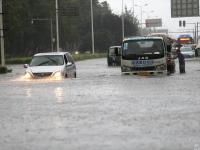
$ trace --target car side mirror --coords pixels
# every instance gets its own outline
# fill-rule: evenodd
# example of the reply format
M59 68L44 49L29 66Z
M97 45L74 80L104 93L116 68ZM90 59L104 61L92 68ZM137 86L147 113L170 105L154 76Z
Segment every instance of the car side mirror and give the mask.
M71 66L72 64L73 63L69 62L68 61L67 66Z
M23 66L24 68L28 68L30 66L28 64L24 64Z

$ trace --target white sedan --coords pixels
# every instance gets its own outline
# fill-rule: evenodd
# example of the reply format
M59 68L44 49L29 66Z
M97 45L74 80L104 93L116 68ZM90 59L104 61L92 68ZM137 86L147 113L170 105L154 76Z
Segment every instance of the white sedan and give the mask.
M51 53L39 53L34 55L31 61L30 65L26 64L23 66L26 68L25 77L26 79L30 79L47 78L60 79L66 77L72 77L76 78L76 66L72 57L70 53L66 52L55 52Z
M195 50L194 50L190 47L181 47L180 49L181 53L186 57L184 58L191 58L195 57Z

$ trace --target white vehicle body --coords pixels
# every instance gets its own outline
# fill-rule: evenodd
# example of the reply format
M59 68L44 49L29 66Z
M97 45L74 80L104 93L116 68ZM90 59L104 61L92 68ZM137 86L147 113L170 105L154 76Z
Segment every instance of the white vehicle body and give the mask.
M25 68L27 68L25 73L25 77L26 79L37 78L35 79L42 78L49 78L60 79L64 77L76 77L76 67L72 57L71 56L68 52L54 52L52 53L39 53L33 56L32 60L30 64L31 65L25 65Z
M166 74L167 74L167 50L166 46L162 37L132 37L134 38L129 38L124 40L123 42L122 49L121 70L123 74L147 75ZM158 47L158 48L152 46L156 46L157 43Z
M195 57L195 50L194 50L190 47L181 47L180 50L182 54L183 54L185 58L191 58Z

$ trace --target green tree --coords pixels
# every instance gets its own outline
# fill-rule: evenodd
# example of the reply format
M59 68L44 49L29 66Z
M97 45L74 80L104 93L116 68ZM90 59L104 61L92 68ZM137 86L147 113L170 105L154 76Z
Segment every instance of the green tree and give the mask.
M55 0L4 0L3 7L5 12L8 12L4 16L5 27L9 27L7 28L10 29L5 31L5 40L6 54L11 56L20 55L31 55L38 52L45 52L51 50L50 25L50 21L41 21L35 20L34 22L30 21L34 18L35 19L48 19L53 18L53 27L54 37L56 36L55 31ZM63 50L72 51L76 50L85 51L91 50L91 23L90 0L59 0L59 19L60 41L60 45ZM106 1L101 3L97 0L93 0L94 18L95 45L95 49L100 52L104 52L109 46L116 45L120 45L122 40L122 33L121 16L114 14L110 8L109 4ZM132 17L132 12L126 9L125 14L125 36L137 35L138 31L138 23L137 19ZM69 15L64 12L73 7L78 8L78 16Z

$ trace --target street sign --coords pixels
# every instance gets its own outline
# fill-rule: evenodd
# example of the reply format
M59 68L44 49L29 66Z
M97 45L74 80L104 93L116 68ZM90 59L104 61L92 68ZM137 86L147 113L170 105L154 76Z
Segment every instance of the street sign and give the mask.
M171 16L172 18L179 17L192 17L199 16L199 0L171 0Z
M147 19L145 20L146 26L147 28L154 27L162 27L162 19Z

